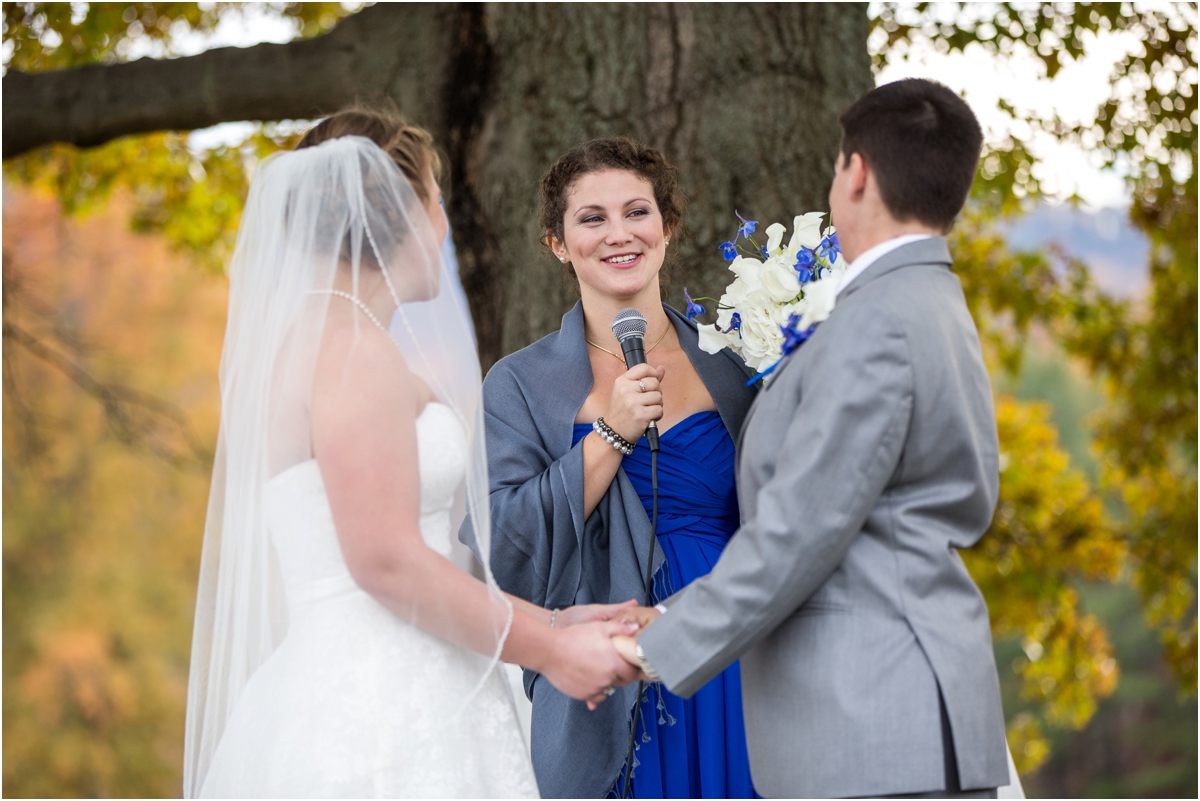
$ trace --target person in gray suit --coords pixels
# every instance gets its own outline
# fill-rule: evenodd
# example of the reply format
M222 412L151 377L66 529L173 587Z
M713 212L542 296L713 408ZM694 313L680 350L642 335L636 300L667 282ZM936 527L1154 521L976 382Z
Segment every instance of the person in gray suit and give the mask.
M991 797L1010 780L1004 722L986 604L957 551L976 544L990 524L998 494L998 444L991 390L975 329L944 238L969 194L982 143L980 126L964 101L940 84L914 78L878 87L857 100L840 117L843 135L829 201L847 267L834 310L803 345L785 358L747 416L738 445L738 492L742 523L713 570L654 610L637 610L644 627L635 638L615 638L625 658L681 696L688 696L733 660L741 658L747 738L754 786L767 797Z

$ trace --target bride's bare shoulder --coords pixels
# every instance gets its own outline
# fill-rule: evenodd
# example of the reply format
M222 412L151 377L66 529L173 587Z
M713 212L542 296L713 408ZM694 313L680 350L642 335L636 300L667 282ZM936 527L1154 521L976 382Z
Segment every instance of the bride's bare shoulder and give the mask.
M428 388L411 373L400 349L386 332L370 324L353 325L353 321L331 320L324 331L318 354L313 392L315 408L322 397L338 396L343 403L347 397L353 398L356 405L373 406L377 404L395 411L399 404L417 411L425 405Z

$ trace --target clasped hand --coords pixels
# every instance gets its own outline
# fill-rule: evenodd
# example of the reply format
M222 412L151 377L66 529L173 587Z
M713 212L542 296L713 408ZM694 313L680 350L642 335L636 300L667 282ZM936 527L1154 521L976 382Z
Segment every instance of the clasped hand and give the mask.
M569 607L559 612L556 617L557 634L547 667L542 672L558 690L575 699L585 701L591 710L595 709L618 687L637 681L646 679L636 655L636 633L660 614L655 609L639 607L632 600L619 604L594 604Z

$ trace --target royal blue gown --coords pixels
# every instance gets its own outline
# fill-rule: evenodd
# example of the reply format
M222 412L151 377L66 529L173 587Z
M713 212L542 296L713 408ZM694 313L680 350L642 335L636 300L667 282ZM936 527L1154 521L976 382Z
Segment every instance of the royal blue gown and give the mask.
M756 796L751 781L744 728L739 664L735 662L688 699L679 698L660 685L651 685L642 704L630 796L637 798L747 798ZM735 487L735 447L717 411L692 414L661 435L658 462L659 496L658 539L667 561L655 576L653 598L657 602L711 571L740 522ZM652 512L649 448L644 437L632 454L623 458L622 466L641 499L649 517ZM575 444L593 429L583 422L574 426ZM624 770L614 786L612 797L620 797L624 778Z

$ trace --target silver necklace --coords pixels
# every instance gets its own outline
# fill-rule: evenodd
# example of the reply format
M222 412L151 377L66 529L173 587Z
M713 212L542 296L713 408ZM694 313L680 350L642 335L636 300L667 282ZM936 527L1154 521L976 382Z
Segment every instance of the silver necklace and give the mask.
M348 293L337 290L310 290L306 294L328 294L344 298L350 301L362 311L372 323L386 333L389 331L386 328L366 305L358 298Z

